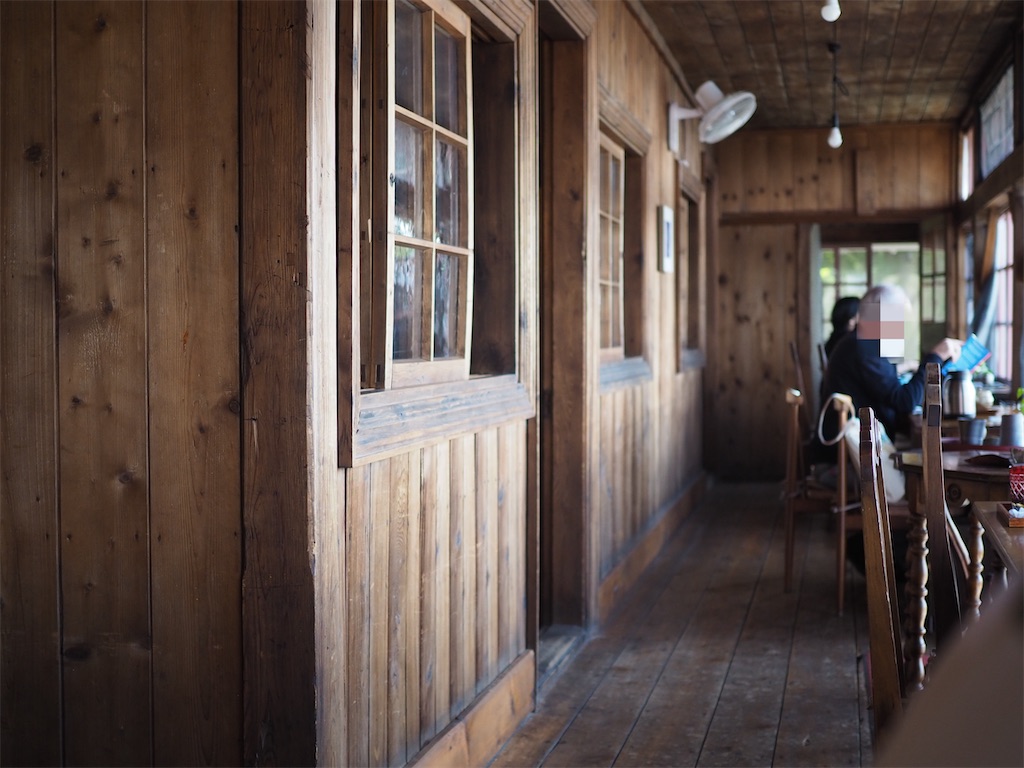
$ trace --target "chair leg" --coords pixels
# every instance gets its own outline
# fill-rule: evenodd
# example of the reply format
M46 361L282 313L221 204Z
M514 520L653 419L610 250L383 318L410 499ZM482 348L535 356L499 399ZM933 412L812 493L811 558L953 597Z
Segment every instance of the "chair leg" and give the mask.
M794 534L794 504L792 498L787 498L785 506L785 553L784 576L784 592L788 593L791 589L793 564Z
M836 565L837 575L837 605L838 615L842 616L844 612L846 563L846 511L842 506L838 509L837 534L837 561Z

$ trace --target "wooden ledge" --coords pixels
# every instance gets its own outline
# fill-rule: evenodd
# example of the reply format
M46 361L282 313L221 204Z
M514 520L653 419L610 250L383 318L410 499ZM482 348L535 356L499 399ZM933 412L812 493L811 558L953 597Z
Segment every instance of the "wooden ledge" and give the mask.
M526 388L518 382L515 375L481 377L456 384L435 385L370 393L360 397L357 422L350 453L346 454L344 442L340 454L342 467L358 466L456 436L482 430L517 420L526 420L535 414Z

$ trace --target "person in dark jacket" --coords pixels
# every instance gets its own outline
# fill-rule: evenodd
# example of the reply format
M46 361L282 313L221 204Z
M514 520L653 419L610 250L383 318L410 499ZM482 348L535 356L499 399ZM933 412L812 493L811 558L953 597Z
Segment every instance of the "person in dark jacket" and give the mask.
M898 432L909 432L909 418L916 406L922 404L925 386L925 363L958 359L962 344L960 340L945 338L923 356L919 367L907 382L901 384L896 364L904 358L904 320L911 310L910 303L904 291L899 286L884 284L869 289L860 300L856 330L839 341L828 360L822 388L826 393L839 392L852 397L856 414L863 407L870 406L892 440ZM835 426L826 431L826 437L835 433Z

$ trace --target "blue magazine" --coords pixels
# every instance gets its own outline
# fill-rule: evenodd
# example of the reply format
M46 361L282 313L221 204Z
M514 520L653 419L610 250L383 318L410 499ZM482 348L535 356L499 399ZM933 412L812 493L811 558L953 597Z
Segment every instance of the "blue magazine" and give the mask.
M942 373L964 370L971 371L991 356L991 351L983 345L973 333L962 346L960 357L955 362L949 361L945 362L942 367Z

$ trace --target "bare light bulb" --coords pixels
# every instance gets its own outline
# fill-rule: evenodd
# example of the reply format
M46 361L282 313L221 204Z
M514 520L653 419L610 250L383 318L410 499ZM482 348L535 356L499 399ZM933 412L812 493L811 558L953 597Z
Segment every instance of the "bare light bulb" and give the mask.
M821 15L824 20L828 22L834 22L841 16L841 10L839 0L829 0L821 7Z
M843 139L841 132L837 124L832 127L832 128L828 135L827 142L831 148L836 149L842 145Z

